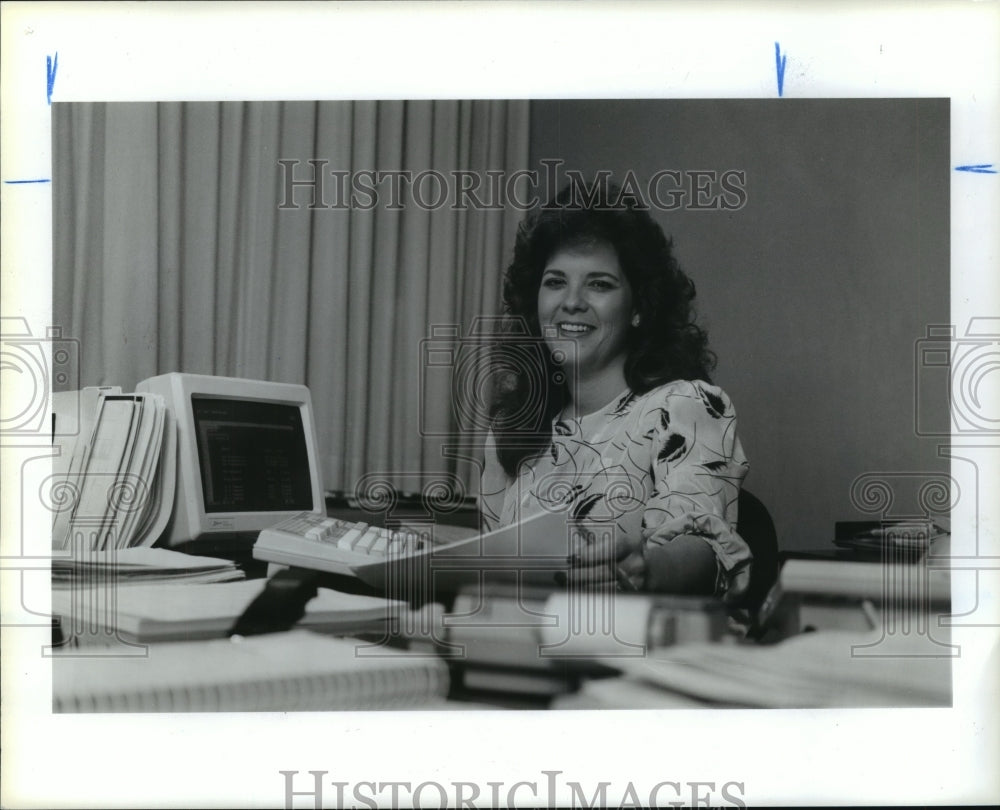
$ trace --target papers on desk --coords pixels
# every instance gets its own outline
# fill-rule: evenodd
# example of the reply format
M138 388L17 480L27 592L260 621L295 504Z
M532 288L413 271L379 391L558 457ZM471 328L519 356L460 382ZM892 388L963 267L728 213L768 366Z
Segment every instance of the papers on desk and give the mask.
M781 570L779 579L782 589L785 593L862 599L889 600L895 602L908 602L922 605L946 605L950 597L950 575L947 570L931 568L923 564L890 564L874 562L819 560L793 560L786 561Z
M870 630L901 616L928 616L950 610L950 578L948 569L929 567L923 562L893 563L832 560L791 560L786 562L780 572L778 585L769 595L760 613L770 625L770 632L779 638L806 629Z
M433 706L447 694L449 679L447 665L439 659L383 648L377 657L358 657L358 642L331 638L303 630L236 639L165 643L149 646L148 655L129 657L86 657L78 655L58 655L53 660L53 711L58 712L128 712L283 711L391 709Z
M549 708L560 710L638 709L690 709L711 708L711 703L673 691L669 691L658 686L641 680L621 676L616 678L607 678L585 681L577 692L556 697Z
M614 663L622 677L585 684L579 695L559 700L563 708L678 708L701 705L747 707L794 708L951 706L951 646L930 636L931 618L949 605L949 573L919 564L896 564L819 560L788 560L782 569L779 582L761 612L768 612L779 639L808 625L821 630L793 635L777 644L693 643L653 650L645 657L624 658Z
M97 587L52 590L52 612L62 617L65 637L72 643L81 644L121 641L142 643L219 637L225 635L250 604L266 586L268 580L258 579L239 582L211 584L176 584L134 585L119 588ZM384 629L387 622L406 608L405 603L369 596L342 593L319 587L317 596L306 604L306 613L298 625L332 633L347 633Z
M918 555L924 553L936 539L947 535L950 531L950 520L943 516L937 516L933 519L869 521L837 522L836 527L836 536L833 544L840 548L860 552L905 556L907 551Z
M56 444L60 452L54 463L52 546L58 551L82 547L100 549L150 545L160 536L170 516L174 491L174 455L175 427L162 397L152 394L121 394L119 389L106 387L59 393L54 396L54 418L57 426L66 413L78 408L81 428L76 435L59 437Z
M138 547L125 549L95 550L79 550L76 556L70 558L58 557L51 559L53 588L76 587L109 583L125 585L159 582L213 583L245 579L244 573L230 560L191 555L163 548Z
M951 664L949 658L920 657L917 649L911 657L895 645L893 656L858 655L860 649L872 650L882 637L881 631L865 634L830 631L803 634L774 645L724 644L691 644L657 650L645 658L621 661L618 665L627 678L619 694L623 700L636 692L628 688L629 681L665 690L664 702L673 703L677 696L722 706L785 708L951 706ZM613 681L603 687L605 700L614 700ZM654 702L649 688L642 689L648 708Z

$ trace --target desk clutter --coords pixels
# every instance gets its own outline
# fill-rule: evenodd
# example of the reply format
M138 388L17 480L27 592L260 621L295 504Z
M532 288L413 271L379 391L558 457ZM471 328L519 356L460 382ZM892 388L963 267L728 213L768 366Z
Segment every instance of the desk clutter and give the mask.
M657 648L696 641L719 642L727 636L729 628L726 612L719 599L623 594L608 589L558 590L499 584L482 588L475 586L464 588L433 634L440 654L452 663L456 687L467 692L479 691L552 696L572 692L587 678L616 674L619 660L644 656Z
M448 691L448 665L436 656L415 654L383 644L396 624L406 621L407 605L393 600L314 587L295 629L243 637L232 632L270 585L265 579L208 584L155 582L80 585L53 589L53 612L59 616L60 642L53 647L53 707L55 712L268 711L395 709L423 706L439 702ZM372 643L335 637L340 635L370 636Z
M228 583L129 585L111 591L93 587L63 588L53 591L53 611L61 616L65 642L52 653L55 711L204 711L396 708L428 706L448 694L460 701L486 693L548 698L577 690L583 678L617 675L621 657L642 657L659 647L695 641L719 641L729 632L722 604L710 599L619 595L612 591L560 592L495 586L463 589L448 614L440 605L413 612L402 602L317 588L295 630L229 638L234 625L267 587L264 579Z
M416 612L403 602L316 587L295 629L248 636L241 642L227 637L269 586L266 580L207 583L124 584L112 591L98 587L59 588L53 591L53 611L63 616L64 643L53 652L54 705L57 711L169 711L435 708L442 698L525 708L583 708L939 706L950 703L950 648L915 632L892 633L895 607L875 599L877 571L849 571L836 562L839 574L820 582L808 567L794 566L779 586L770 643L750 642L723 602L708 598L621 594L611 590L553 590L500 584L463 587L448 609L432 604ZM810 592L834 589L838 576L855 583L827 629L800 633ZM846 630L845 616L865 616L873 623ZM874 614L860 606L869 596L879 606ZM920 611L916 603L900 609Z
M144 380L131 395L109 386L54 397L52 501L53 704L56 711L248 711L401 708L501 705L529 708L799 707L949 705L951 645L933 636L933 618L951 609L949 571L927 562L949 538L947 518L838 524L832 549L786 562L763 580L760 599L736 606L711 598L621 593L605 586L565 586L569 552L580 527L556 511L481 535L470 503L463 503L463 525L446 526L420 501L371 517L347 496L334 516L325 500L309 390L301 385L173 373ZM248 580L270 563L273 576Z

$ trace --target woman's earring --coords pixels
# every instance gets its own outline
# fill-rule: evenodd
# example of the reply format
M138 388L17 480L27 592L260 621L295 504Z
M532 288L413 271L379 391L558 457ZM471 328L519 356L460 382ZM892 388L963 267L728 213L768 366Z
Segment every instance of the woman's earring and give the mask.
M631 324L634 327L638 327L641 319L639 314L637 313L632 317Z

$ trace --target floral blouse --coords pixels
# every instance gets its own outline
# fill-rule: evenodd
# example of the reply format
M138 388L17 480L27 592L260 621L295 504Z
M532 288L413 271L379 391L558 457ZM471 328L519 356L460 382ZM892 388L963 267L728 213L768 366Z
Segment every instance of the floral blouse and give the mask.
M615 522L616 531L627 537L641 537L642 543L663 543L680 534L700 536L713 550L717 560L716 594L733 597L742 593L748 584L751 553L745 541L735 531L738 492L749 467L736 432L736 415L731 401L721 389L699 380L671 382L639 396L628 390L600 410L576 419L554 419L552 440L545 454L523 461L517 478L508 477L497 459L493 437L488 438L479 506L487 529L496 529L542 512L569 508L574 519Z

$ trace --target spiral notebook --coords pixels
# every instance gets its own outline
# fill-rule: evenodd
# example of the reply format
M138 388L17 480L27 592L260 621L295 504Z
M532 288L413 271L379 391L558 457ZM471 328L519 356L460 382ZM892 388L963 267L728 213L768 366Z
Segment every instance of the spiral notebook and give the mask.
M315 711L417 708L441 703L449 688L448 665L439 658L381 647L374 654L359 654L363 642L333 638L302 630L236 639L221 639L198 642L168 642L149 646L146 657L88 657L70 654L53 657L53 712L60 713L113 712Z

